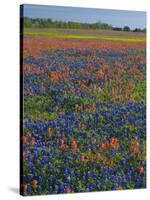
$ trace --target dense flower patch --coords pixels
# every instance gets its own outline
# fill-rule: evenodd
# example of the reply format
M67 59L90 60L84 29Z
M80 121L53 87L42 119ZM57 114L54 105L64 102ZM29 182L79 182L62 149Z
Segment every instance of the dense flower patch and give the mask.
M142 188L146 187L146 96L145 43L134 43L115 41L80 40L39 38L30 36L24 38L24 54L22 70L24 77L24 105L23 134L21 138L22 144L23 176L23 180L21 187L24 195L82 192L112 190Z

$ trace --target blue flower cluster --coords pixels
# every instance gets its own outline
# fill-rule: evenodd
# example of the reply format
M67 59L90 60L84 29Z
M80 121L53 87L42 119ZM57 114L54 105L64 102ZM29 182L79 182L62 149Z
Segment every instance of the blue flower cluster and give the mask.
M24 58L24 65L28 67L24 74L24 93L23 150L22 154L23 164L23 182L21 186L24 195L53 194L62 193L100 191L125 189L146 188L146 109L144 84L145 78L145 66L144 62L139 63L139 59L144 59L144 53L141 55L132 49L127 49L123 51L119 51L111 49L104 51L89 49L68 48L45 51L41 51L41 57L37 58L31 57ZM119 66L117 71L113 71L115 66ZM136 58L133 61L131 55ZM130 57L127 56L130 51ZM137 67L132 69L133 65Z

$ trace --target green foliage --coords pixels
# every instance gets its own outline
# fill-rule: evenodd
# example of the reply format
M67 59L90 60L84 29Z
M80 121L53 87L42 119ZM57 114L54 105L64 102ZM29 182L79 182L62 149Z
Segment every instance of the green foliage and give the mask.
M139 102L143 101L144 98L146 102L145 96L146 92L146 81L144 80L142 80L140 81L136 84L136 86L134 90L134 94L133 94L135 101Z
M130 27L126 26L123 27L125 28L117 27L113 27L112 25L105 23L99 22L101 21L94 23L85 23L69 21L68 22L64 21L53 21L52 19L48 18L49 19L35 18L34 19L32 18L24 17L23 20L23 24L24 28L59 28L76 29L97 29L112 30L121 31L125 31L130 32L128 31L139 32L146 32L146 29L135 28L134 30L131 30Z
M130 32L130 28L128 26L124 26L123 30L128 32L129 30Z
M33 27L32 26L32 22L29 18L25 18L24 17L23 22L24 27L29 28Z
M50 19L42 19L38 18L34 19L26 17L25 17L23 21L24 24L23 24L25 28L32 28L30 27L39 28L62 28L79 29L112 29L112 26L106 23L97 22L95 23L84 23L69 21L68 22L62 21L52 21L52 19L48 18Z

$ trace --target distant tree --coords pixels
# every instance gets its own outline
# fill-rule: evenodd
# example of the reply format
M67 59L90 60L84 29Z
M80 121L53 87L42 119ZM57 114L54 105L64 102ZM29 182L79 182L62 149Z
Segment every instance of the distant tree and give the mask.
M25 17L23 20L23 23L24 27L31 28L32 26L32 22L30 18Z
M146 32L146 28L142 29L140 28L136 28L132 31L135 32Z
M135 32L140 32L143 31L139 28L136 28L132 31Z
M142 31L142 32L146 32L146 28L145 27Z
M103 22L101 28L104 29L112 29L112 26L108 24L104 23Z
M132 31L134 32L138 32L138 29L136 28Z
M112 29L112 26L106 23L103 23L99 21L95 23L84 23L69 21L68 22L64 21L53 21L53 20L49 18L47 19L36 18L32 18L24 17L26 18L22 18L22 19L24 23L24 27L29 28L35 27L38 28L64 28L81 29L102 29L107 30Z
M118 27L112 27L112 30L121 31L122 31L122 28Z
M130 27L126 26L124 26L123 31L130 31Z

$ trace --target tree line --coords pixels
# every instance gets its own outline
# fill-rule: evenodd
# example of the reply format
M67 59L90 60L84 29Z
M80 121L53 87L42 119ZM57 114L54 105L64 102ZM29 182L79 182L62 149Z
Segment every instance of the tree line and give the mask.
M129 26L124 26L123 28L119 27L113 27L112 25L105 23L100 22L92 23L85 23L69 21L54 21L51 19L50 18L46 19L36 18L31 18L25 17L21 19L21 22L23 22L23 27L28 28L60 28L77 29L101 29L108 30L125 31L142 32L146 32L146 29L135 28L134 30L131 30Z

